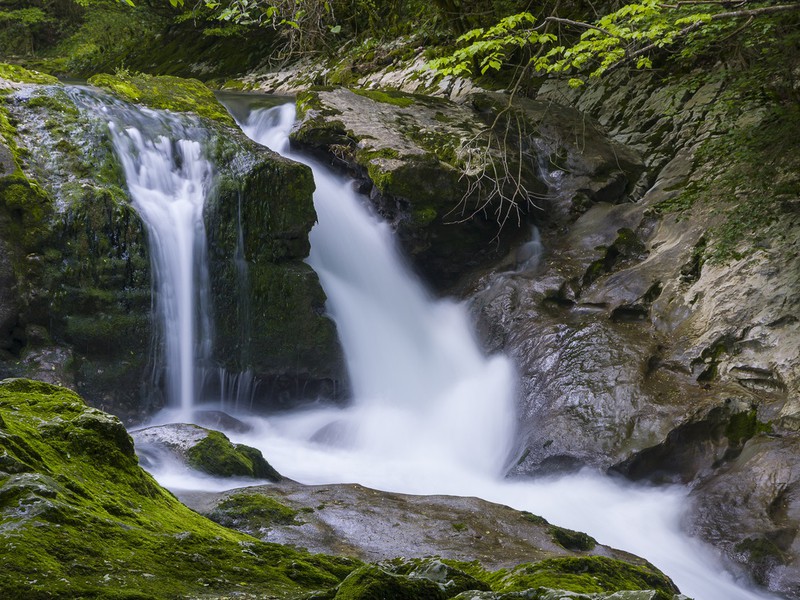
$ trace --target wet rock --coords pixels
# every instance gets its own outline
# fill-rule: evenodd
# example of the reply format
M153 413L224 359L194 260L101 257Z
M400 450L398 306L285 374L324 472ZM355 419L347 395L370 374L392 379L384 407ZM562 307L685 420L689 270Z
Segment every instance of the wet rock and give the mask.
M0 186L0 242L10 248L0 267L3 282L0 309L1 350L6 361L0 374L40 376L35 360L17 362L22 352L31 357L46 352L52 358L69 354L73 359L62 367L66 375L52 381L74 386L93 404L135 422L163 404L163 375L155 364L159 349L158 325L152 319L150 259L142 223L132 206L104 122L78 107L65 86L27 86L8 97L6 105L15 120L14 139L25 150L22 168ZM343 366L334 326L324 313L324 295L314 272L303 262L309 247L307 234L315 220L311 195L314 186L307 168L281 158L249 141L241 132L217 121L206 120L201 128L195 118L195 129L207 128L207 150L218 167L218 184L207 204L205 216L210 248L210 283L215 321L215 355L205 367L209 386L219 389L225 381L244 371L253 393L245 399L249 407L267 404L274 408L323 397L337 397L343 388ZM184 97L196 82L183 89L175 78L147 78L140 101L179 102L181 111L197 108ZM40 344L24 334L27 326L46 327L49 338ZM206 89L204 112L224 110Z
M511 102L505 94L478 93L470 97L470 102L487 125L504 134L514 151L523 153L531 163L535 164L548 188L547 195L534 201L546 214L539 218L554 220L553 211L562 218L573 213L583 213L592 203L602 202L619 203L636 194L645 182L639 180L645 171L645 165L636 152L629 147L611 139L597 122L574 108L546 101L539 101L517 96Z
M20 312L19 302L16 292L16 278L14 273L9 246L0 236L0 352L13 353L18 350L19 340L15 339L12 333L18 326L19 310Z
M157 466L166 452L193 469L218 477L249 477L274 481L279 481L282 477L264 458L259 450L242 444L234 444L222 433L194 425L177 423L140 429L131 433L143 462L152 463Z
M795 437L775 437L762 433L749 439L735 460L728 462L693 488L690 497L692 508L689 512L689 527L692 532L713 542L730 559L750 571L757 583L785 598L800 598L800 487L800 467L797 460L800 444Z
M308 234L316 219L312 201L314 185L309 168L283 158L245 138L242 133L220 132L227 140L218 162L224 170L214 194L207 201L204 212L208 242L211 292L213 302L215 361L230 373L247 372L252 379L251 388L257 391L251 401L261 408L280 409L321 398L338 398L344 389L344 367L335 327L325 313L326 298L315 273L304 261L310 249Z
M747 460L748 450L768 431L791 447L797 436L798 348L800 259L797 215L775 199L775 220L749 238L736 240L735 251L720 257L719 246L730 206L715 198L697 198L687 205L693 187L729 168L727 157L698 153L704 141L723 134L734 119L717 100L726 93L719 82L691 89L642 76L634 88L609 81L576 93L549 82L539 90L538 100L568 103L598 118L610 137L641 155L646 169L620 205L589 198L541 225L542 256L534 267L510 271L505 265L475 280L468 291L487 351L505 351L515 358L521 377L519 452L509 470L515 476L592 466L604 470L614 468L635 479L691 483L693 490L692 521L698 534L724 550L763 584L785 593L791 587L780 579L782 569L796 579L791 520L781 527L762 519L752 519L720 502L721 490L741 485L742 502L733 491L726 497L731 506L743 504L756 514L765 514L778 491L757 492L768 473L784 473L781 452L765 449L758 460ZM752 200L741 191L735 200L744 204ZM750 539L750 550L732 548ZM742 481L733 485L733 471Z
M224 513L229 522L238 516L236 528L270 541L308 548L312 551L347 555L370 561L390 560L400 555L412 560L434 555L447 559L466 561L477 560L487 569L505 568L548 558L581 555L606 556L636 562L631 555L598 544L588 535L551 525L544 518L478 499L447 496L417 496L385 492L348 484L309 486L286 480L273 485L222 493L180 492L180 499L206 516ZM291 516L288 522L267 518L248 507L258 506L259 498L265 498ZM407 566L400 572L407 575L418 568ZM244 508L237 512L236 505Z

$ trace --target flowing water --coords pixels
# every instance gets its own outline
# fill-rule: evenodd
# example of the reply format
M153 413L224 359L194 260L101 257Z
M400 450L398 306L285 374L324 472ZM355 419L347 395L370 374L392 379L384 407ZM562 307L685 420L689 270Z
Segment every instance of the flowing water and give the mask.
M153 293L155 314L160 333L154 347L152 390L163 390L167 405L188 412L194 405L201 379L200 368L211 356L211 331L205 234L203 216L205 200L214 180L214 168L204 155L203 147L207 133L196 118L159 111L141 109L76 88L73 92L76 101L107 121L115 151L122 165L133 204L145 224L153 274Z
M326 407L304 410L278 417L246 417L255 429L246 434L228 432L231 439L258 447L282 474L308 484L354 482L380 489L407 493L476 496L539 514L557 524L590 533L602 542L644 556L672 577L683 592L699 600L749 600L769 597L746 589L727 575L713 551L681 534L680 521L686 495L685 488L648 488L622 484L588 473L538 481L509 481L501 478L514 436L515 372L506 357L483 357L473 337L465 308L454 302L432 299L401 262L388 228L371 214L350 183L305 158L289 153L287 134L294 120L293 105L254 110L238 118L244 132L256 141L311 166L317 186L314 201L319 221L312 231L309 263L317 271L329 300L328 311L337 324L353 388L353 405L343 409ZM164 213L171 230L182 228L202 237L200 213L194 212L195 192L206 189L213 172L191 141L169 142L159 137L147 137L136 127L112 125L113 140L123 160L132 195L142 215ZM179 256L187 273L173 275L175 284L161 283L158 292L176 300L198 274L195 266L204 254L198 243L175 240L153 254L166 263ZM210 488L219 484L156 471L157 477L167 486ZM195 393L191 387L176 392L181 401L155 419L165 423L194 403ZM166 331L176 346L199 341L187 321L185 328ZM189 319L161 308L163 319L192 321L198 297L174 308L188 311ZM534 262L541 247L535 235L526 261ZM172 376L185 371L182 358L168 370ZM192 368L186 364L187 376L179 384L193 385ZM158 166L150 154L161 156L167 167ZM158 264L157 278L172 267ZM163 206L150 208L151 198Z

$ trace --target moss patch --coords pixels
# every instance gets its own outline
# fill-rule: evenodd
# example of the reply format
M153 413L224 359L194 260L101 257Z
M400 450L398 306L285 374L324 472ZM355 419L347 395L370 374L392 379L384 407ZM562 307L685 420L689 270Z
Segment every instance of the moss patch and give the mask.
M12 65L4 63L0 63L0 79L5 79L13 82L22 83L47 84L57 84L59 83L57 78L37 71L33 71L17 65Z
M270 497L255 493L238 493L230 496L217 505L209 517L214 521L224 526L251 533L255 533L262 529L277 525L297 525L301 523L296 519L298 511L287 506Z
M216 431L209 431L206 437L187 451L187 463L194 468L212 475L224 477L239 476L280 480L280 476L267 462L257 449L239 444L232 444L224 434Z
M477 562L469 563L445 560L447 564L460 569L489 585L492 591L500 593L519 592L540 587L582 593L597 593L627 590L655 590L657 600L670 600L678 591L670 579L649 564L636 565L615 559L597 556L579 557L552 558L535 563L523 564L511 569L502 569L492 572L485 571Z
M192 512L154 482L138 465L130 437L117 418L87 407L74 392L46 384L25 380L6 380L0 384L0 529L0 596L12 598L163 598L216 596L234 592L289 597L338 584L358 563L350 560L314 555L267 543L229 530Z
M153 76L145 74L133 74L119 70L115 75L101 74L89 78L88 83L106 90L126 101L145 105L155 109L163 109L181 112L190 112L234 127L235 122L228 112L216 99L212 91L197 79L186 79L170 76Z
M367 97L378 102L390 104L395 106L404 107L412 106L415 102L414 97L401 92L390 90L376 90L357 88L351 88L354 93Z

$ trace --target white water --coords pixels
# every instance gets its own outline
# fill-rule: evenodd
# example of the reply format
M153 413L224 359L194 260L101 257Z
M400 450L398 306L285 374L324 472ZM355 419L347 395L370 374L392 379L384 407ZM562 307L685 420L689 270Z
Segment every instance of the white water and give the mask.
M111 119L109 125L114 145L123 167L133 203L147 229L153 274L156 314L163 331L164 358L160 361L165 371L165 391L168 405L180 408L188 413L195 402L199 363L210 355L210 325L207 318L205 291L207 287L206 256L206 239L202 216L205 199L213 178L212 165L204 158L200 142L188 138L189 132L180 119L167 113L146 110L135 115L117 108L112 113L104 106Z

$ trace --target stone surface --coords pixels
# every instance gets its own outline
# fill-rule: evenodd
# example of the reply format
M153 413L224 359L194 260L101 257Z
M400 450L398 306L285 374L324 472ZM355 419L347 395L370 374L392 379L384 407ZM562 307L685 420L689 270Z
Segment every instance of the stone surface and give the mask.
M0 267L3 288L0 309L3 358L0 374L44 376L50 381L74 386L93 404L135 422L163 404L162 377L155 363L159 351L158 324L152 321L150 261L142 222L132 207L104 123L76 105L73 91L57 86L26 86L7 98L7 108L14 118L13 138L24 151L23 170L8 176L0 191L0 242L9 247ZM315 220L311 194L314 186L307 168L278 157L222 122L204 121L210 139L206 149L216 163L218 184L208 201L205 216L210 248L210 285L216 326L212 364L205 365L208 385L216 390L243 371L256 394L245 399L249 405L274 408L336 395L343 388L343 365L333 323L323 315L325 298L314 272L303 261L309 249L307 234ZM184 97L200 84L183 89L176 78L146 78L148 96L194 108ZM60 357L72 357L68 363L53 366L61 375L51 379L46 364ZM28 326L45 327L48 339L27 338ZM208 91L205 112L224 111ZM238 247L241 232L244 247Z
M399 243L417 272L432 286L440 290L449 288L464 275L503 256L522 230L520 221L531 207L520 201L519 211L510 205L508 219L505 207L483 202L487 195L509 184L493 180L491 161L482 155L485 126L471 109L441 99L375 90L322 89L313 89L298 96L298 121L291 135L292 142L346 170L357 179L377 210L395 229ZM541 190L541 184L534 176L525 181L532 190ZM464 168L469 174L462 178Z
M797 478L785 449L796 445L798 384L800 269L800 222L790 204L774 201L774 218L748 238L735 239L734 252L719 253L726 226L738 203L754 202L752 195L777 193L753 191L740 180L741 195L733 204L712 196L691 198L690 191L732 168L726 155L700 154L704 142L726 134L739 109L758 121L758 109L725 104L726 90L720 81L689 87L640 75L631 86L612 80L577 92L549 82L539 90L538 101L570 102L585 114L596 115L608 136L638 153L646 168L620 205L599 197L579 199L575 186L560 187L567 173L550 179L554 194L568 189L562 210L549 211L539 222L543 247L540 259L521 267L511 259L465 288L488 351L505 351L515 359L521 375L519 451L509 471L516 476L588 467L621 472L634 479L692 483L692 530L719 547L763 584L793 599L799 595L791 583L797 574L796 535L800 525L796 512L787 507L776 523L768 519L778 505L791 507L793 491L784 496L770 482L780 478L791 491Z
M189 467L208 474L220 477L248 477L278 481L283 478L264 458L259 450L240 444L234 444L222 433L191 424L175 423L166 425L153 426L131 432L140 459L145 466L158 467L165 459L166 454Z
M464 561L477 560L486 568L492 570L559 556L595 555L636 561L631 555L597 544L590 537L579 552L569 540L579 534L549 524L540 517L475 498L463 498L448 496L417 496L378 491L358 485L338 484L311 487L285 480L275 485L249 488L222 493L180 492L179 499L202 514L213 514L216 508L232 496L254 495L273 499L297 512L296 519L289 523L274 523L266 526L260 521L241 520L235 527L266 540L306 548L312 551L357 557L367 561L379 561L401 556L409 558L431 556Z

